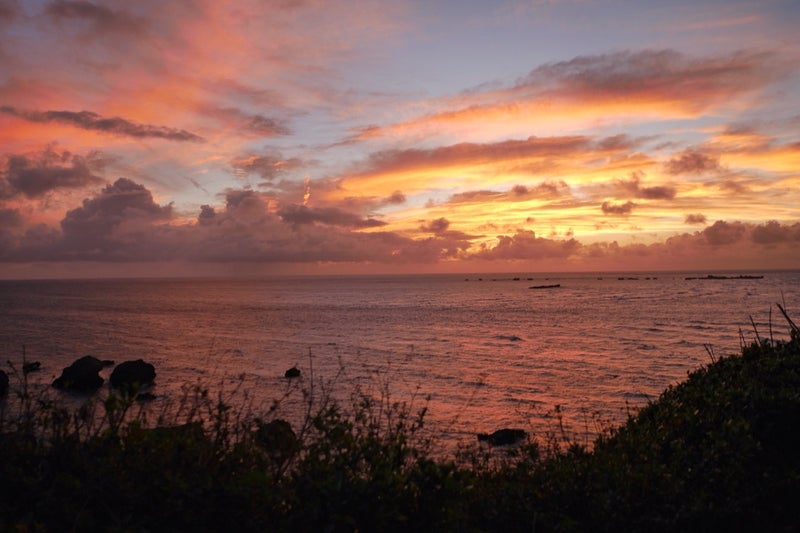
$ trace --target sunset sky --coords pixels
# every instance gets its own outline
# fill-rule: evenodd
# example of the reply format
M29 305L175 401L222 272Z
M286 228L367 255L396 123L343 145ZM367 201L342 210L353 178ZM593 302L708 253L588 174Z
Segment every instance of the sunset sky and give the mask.
M0 1L0 277L219 274L665 270L800 268L800 3L795 0L644 1L538 0L519 1L319 0Z

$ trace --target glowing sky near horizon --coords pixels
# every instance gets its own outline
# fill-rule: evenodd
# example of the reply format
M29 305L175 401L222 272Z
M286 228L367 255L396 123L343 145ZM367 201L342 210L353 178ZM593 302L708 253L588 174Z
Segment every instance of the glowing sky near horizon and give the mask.
M488 2L358 1L36 1L0 0L0 277L112 274L207 273L315 273L800 268L800 5L795 0L642 2L638 1L540 0Z

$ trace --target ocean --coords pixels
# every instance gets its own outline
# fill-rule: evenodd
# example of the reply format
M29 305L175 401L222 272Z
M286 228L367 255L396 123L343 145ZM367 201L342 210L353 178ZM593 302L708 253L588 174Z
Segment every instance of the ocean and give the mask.
M475 442L475 434L505 427L523 428L539 438L555 431L557 410L572 438L587 445L602 428L616 424L714 357L738 353L742 334L747 342L755 338L751 318L762 337L786 338L788 327L774 304L782 301L796 321L800 316L800 271L721 273L728 279L701 279L709 273L494 274L333 277L286 277L263 279L174 279L27 281L0 281L0 359L21 365L23 346L28 361L41 361L43 370L30 375L33 387L44 391L72 360L88 354L118 362L142 358L156 366L153 410L175 403L189 385L200 383L229 395L227 400L261 412L280 399L279 414L297 426L303 410L302 389L330 395L346 403L354 390L427 409L426 428L445 449ZM294 365L303 371L300 380L286 380L283 372Z

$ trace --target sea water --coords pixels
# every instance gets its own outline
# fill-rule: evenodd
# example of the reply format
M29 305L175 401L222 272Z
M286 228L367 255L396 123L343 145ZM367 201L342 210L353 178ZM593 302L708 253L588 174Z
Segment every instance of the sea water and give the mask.
M245 397L249 409L266 411L277 399L292 424L298 425L303 411L302 389L320 396L329 394L347 403L350 394L357 391L410 404L413 410L427 406L426 428L445 448L475 441L475 433L516 426L541 437L557 428L553 414L558 412L572 438L587 443L603 427L623 422L629 414L713 358L738 353L742 336L748 343L756 335L786 338L787 326L774 303L783 303L797 320L800 306L800 271L757 273L763 277L738 277L744 273L724 273L728 279L692 279L708 273L426 275L343 277L285 277L265 279L217 279L0 281L0 360L21 363L23 350L28 361L41 361L42 370L29 376L33 386L43 390L76 358L88 354L118 362L142 358L156 366L155 407L175 402L189 384L200 383L233 394L231 404ZM294 365L303 371L300 380L288 381L283 372Z

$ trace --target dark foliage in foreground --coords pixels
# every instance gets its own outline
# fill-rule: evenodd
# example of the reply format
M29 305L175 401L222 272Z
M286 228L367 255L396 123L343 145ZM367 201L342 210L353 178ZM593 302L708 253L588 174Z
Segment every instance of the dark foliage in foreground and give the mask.
M243 416L198 390L195 405L179 424L148 426L146 416L132 414L133 399L112 395L72 413L53 402L22 398L19 416L4 416L0 430L0 530L230 531L575 531L798 530L800 521L796 508L800 491L800 333L790 320L790 340L757 339L738 356L723 358L690 374L685 382L670 388L622 426L597 439L591 451L577 445L531 442L501 461L477 450L456 460L435 459L421 431L425 410L413 414L409 405L389 402L387 396L360 394L347 410L334 401L310 402L306 423L294 434L282 423Z

